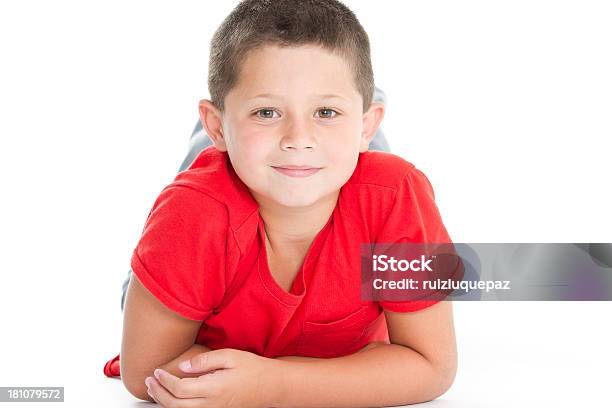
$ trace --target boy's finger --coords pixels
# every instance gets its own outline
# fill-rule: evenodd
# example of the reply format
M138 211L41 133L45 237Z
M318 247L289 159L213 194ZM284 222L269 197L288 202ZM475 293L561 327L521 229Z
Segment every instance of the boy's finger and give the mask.
M150 394L157 403L163 407L174 407L178 406L186 408L203 408L208 406L209 400L202 398L185 398L187 399L177 398L164 388L164 386L154 379L151 384L151 390Z
M156 369L154 372L155 377L163 387L175 397L180 398L200 398L210 396L210 389L212 386L213 379L206 375L196 378L191 378L187 377L182 379L162 369Z
M232 359L232 350L226 349L219 349L195 355L188 360L184 361L179 364L180 369L186 372L206 372L218 369L232 368L234 365Z

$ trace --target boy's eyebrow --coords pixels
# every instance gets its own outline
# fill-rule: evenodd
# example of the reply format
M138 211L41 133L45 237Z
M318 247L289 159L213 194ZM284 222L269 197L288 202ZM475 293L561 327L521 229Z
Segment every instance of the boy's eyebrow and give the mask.
M322 94L320 95L313 95L313 98L328 99L343 99L349 101L348 99L342 96L334 94ZM250 100L261 98L282 99L282 96L272 94L268 93L262 93L264 94L259 94L252 97L247 100Z

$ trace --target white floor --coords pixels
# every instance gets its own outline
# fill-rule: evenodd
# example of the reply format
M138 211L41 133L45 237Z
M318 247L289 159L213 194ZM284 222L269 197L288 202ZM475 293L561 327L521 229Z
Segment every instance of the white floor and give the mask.
M460 362L458 374L452 389L440 398L423 405L437 407L499 407L536 406L573 407L594 405L605 406L610 396L609 387L612 377L610 373L612 362L612 333L609 327L612 302L455 302L455 316ZM0 372L0 386L65 386L65 406L140 407L148 403L137 400L130 395L119 380L105 377L102 372L103 362L119 350L121 330L121 316L118 312L113 319L87 323L63 333L63 327L50 328L45 319L3 337L2 368ZM89 341L79 341L83 336L66 337L65 333L88 333ZM37 330L47 334L28 335ZM30 403L19 403L21 407ZM4 402L3 407L12 405Z

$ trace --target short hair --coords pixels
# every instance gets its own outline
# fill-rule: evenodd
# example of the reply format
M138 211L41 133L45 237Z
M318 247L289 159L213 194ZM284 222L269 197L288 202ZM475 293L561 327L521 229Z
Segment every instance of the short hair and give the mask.
M352 73L357 90L363 98L363 113L371 106L374 90L374 82L368 35L352 11L338 0L242 0L225 19L215 32L211 41L208 78L208 85L212 103L223 113L225 109L224 98L237 83L242 65L249 53L265 46L274 45L284 47L307 45L317 45L345 59Z

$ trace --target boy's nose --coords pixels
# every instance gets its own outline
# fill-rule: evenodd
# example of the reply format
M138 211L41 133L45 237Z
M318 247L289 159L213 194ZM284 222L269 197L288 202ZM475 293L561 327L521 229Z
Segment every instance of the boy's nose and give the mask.
M280 146L282 150L291 149L312 149L316 147L316 140L314 136L314 131L303 121L295 120L283 130L284 134L280 142Z

